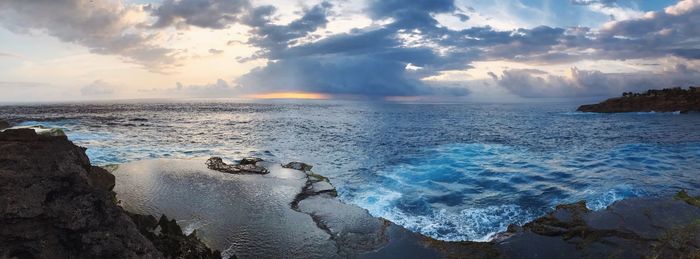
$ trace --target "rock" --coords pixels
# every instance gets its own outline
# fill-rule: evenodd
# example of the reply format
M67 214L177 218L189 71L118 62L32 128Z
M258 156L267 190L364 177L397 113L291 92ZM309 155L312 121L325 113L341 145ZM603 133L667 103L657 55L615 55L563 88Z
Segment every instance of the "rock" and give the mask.
M637 198L618 201L602 211L591 211L587 209L584 202L557 206L555 210L524 225L521 229L509 228L510 233L496 242L503 257L536 258L542 257L551 258L596 258L611 257L634 258L691 258L700 254L700 209L683 201L666 198Z
M244 164L238 166L241 172L245 173L260 174L267 174L268 172L269 171L265 168L261 166L257 166L252 164Z
M92 168L83 149L74 145L64 137L39 136L31 129L13 129L0 133L0 174L0 258L6 258L12 255L24 255L35 258L130 258L139 257L162 258L161 254L136 228L129 218L115 203L114 193L105 191L90 184L89 175Z
M143 215L128 213L137 226L139 230L146 238L150 240L159 251L162 251L163 255L168 258L221 258L221 253L218 251L213 251L209 248L200 240L196 236L196 231L189 235L184 235L180 227L175 220L169 219L163 214L158 221L152 215Z
M262 161L262 159L256 160L256 158L247 158L241 161L241 164L235 165L230 165L223 162L222 158L218 157L210 157L205 163L209 169L221 172L233 174L266 174L270 172L262 166L255 165L257 162ZM256 161L256 162L251 164L252 161ZM245 163L242 162L245 161Z
M0 258L164 258L164 254L171 258L210 258L211 254L215 259L217 254L206 249L201 242L196 242L193 235L167 242L171 245L167 250L151 241L143 235L137 226L153 224L140 216L136 225L123 209L116 204L115 193L111 190L114 186L114 177L105 170L91 165L84 148L73 145L65 136L39 135L32 129L9 129L0 133L0 208ZM174 250L173 245L182 248Z
M223 162L222 158L218 157L210 157L206 162L207 168L213 170L222 172L235 174L240 173L240 168L234 165L229 165Z
M260 158L250 157L245 157L247 158L243 158L239 163L241 165L254 165L259 162L261 162L264 160Z
M691 205L698 207L700 207L700 196L694 197L689 195L685 190L680 190L674 197L675 199L684 201L685 202Z
M11 126L8 122L1 120L0 121L0 130L3 130L7 128L11 127Z
M332 192L336 192L335 187L328 182L326 181L318 181L320 182L315 182L311 185L313 193Z
M621 112L674 112L687 113L693 111L697 112L700 111L700 88L696 87L691 87L687 89L677 88L669 88L661 90L650 90L644 93L624 93L622 97L614 98L609 99L597 104L587 105L580 106L577 110L583 112L616 113Z
M101 190L106 191L112 191L115 185L115 176L110 173L106 170L100 167L92 166L90 171L88 174L88 179L90 184L95 187Z
M290 169L298 170L303 171L309 171L311 170L313 166L302 162L291 162L284 165L282 165L282 167Z
M52 136L57 137L66 136L62 129L54 128L50 128L39 125L35 126L29 126L15 127L18 129L30 129L34 130L37 135L44 136Z

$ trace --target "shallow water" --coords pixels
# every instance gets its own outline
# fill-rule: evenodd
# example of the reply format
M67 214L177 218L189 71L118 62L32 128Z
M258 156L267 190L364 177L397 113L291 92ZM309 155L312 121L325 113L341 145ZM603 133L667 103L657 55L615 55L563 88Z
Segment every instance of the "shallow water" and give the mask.
M205 165L205 159L182 160L160 159L123 164L117 169L115 191L122 204L127 210L138 213L156 215L165 214L172 218L177 218L186 235L197 229L198 236L204 238L206 243L212 247L223 251L225 257L235 254L243 258L253 258L263 255L268 258L332 258L337 257L335 245L307 214L293 211L289 205L307 180L303 172L276 167L268 175L234 175L208 170Z
M329 177L338 190L341 198L406 227L443 240L484 240L512 223L522 223L542 214L558 203L587 200L591 208L598 209L625 197L669 195L679 189L700 190L700 114L646 113L614 114L573 113L577 105L565 104L404 104L346 102L252 103L201 102L197 103L67 105L13 107L0 107L0 117L23 121L22 125L41 125L63 128L72 140L85 147L94 164L121 163L153 158L185 158L217 155L233 159L251 155L282 162L297 160L314 164L314 171Z

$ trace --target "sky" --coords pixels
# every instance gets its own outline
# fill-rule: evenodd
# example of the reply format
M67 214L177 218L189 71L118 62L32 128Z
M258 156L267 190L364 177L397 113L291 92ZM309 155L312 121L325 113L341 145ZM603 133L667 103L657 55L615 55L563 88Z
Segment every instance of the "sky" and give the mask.
M0 102L37 102L158 98L211 98L256 99L280 98L415 101L517 102L522 101L573 100L618 96L623 92L678 86L700 85L700 0L347 0L30 0L0 0Z

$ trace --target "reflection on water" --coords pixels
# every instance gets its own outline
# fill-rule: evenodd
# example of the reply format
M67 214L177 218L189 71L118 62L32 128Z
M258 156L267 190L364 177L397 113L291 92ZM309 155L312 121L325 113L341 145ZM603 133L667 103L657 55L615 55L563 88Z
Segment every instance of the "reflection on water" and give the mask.
M264 254L271 258L328 258L337 257L336 248L326 232L318 228L309 215L293 211L289 205L305 183L306 179L302 172L273 167L271 173L265 176L255 175L238 175L226 174L206 169L204 163L205 159L193 160L163 160L143 161L121 165L115 173L116 181L115 191L126 209L138 213L156 215L163 213L178 220L186 233L196 230L210 246L227 252L234 251L237 256L246 258Z

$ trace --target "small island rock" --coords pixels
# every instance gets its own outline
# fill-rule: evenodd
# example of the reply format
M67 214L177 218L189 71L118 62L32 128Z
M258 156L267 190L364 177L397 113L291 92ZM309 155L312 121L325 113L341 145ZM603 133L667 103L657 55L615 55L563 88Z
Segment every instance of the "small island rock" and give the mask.
M679 112L684 113L700 111L700 88L696 87L691 87L684 89L678 87L676 88L669 88L661 90L650 90L644 93L623 93L622 97L614 98L609 99L597 104L585 105L580 106L577 110L583 112L611 113L632 112Z

